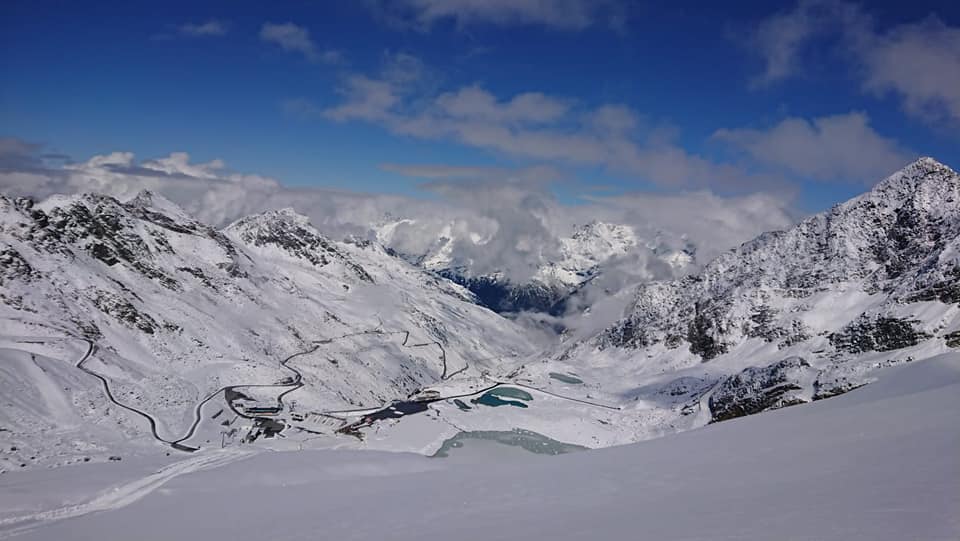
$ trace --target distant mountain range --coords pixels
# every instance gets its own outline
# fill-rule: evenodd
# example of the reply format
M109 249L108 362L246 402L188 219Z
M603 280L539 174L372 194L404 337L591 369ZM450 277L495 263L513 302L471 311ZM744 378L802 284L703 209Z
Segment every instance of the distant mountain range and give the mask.
M171 202L147 191L126 202L98 194L56 196L40 202L0 197L0 378L5 400L0 425L6 448L0 456L0 469L66 463L112 451L154 453L156 440L189 448L237 444L273 430L289 441L432 452L455 433L524 430L558 442L595 447L640 440L754 413L831 397L871 382L882 368L931 357L960 347L960 175L926 157L880 182L870 192L809 218L789 230L766 233L698 268L695 248L643 240L627 225L588 223L563 240L560 259L538 261L535 275L519 285L498 274L477 276L451 258L450 239L438 239L425 254L398 254L389 248L391 224L379 224L379 241L332 241L291 209L255 214L219 230L200 223ZM625 290L608 292L630 300L625 311L598 324L596 311L585 310L555 346L536 347L522 327L486 308L553 312L608 272L608 265L641 252L688 276L668 281L639 281ZM242 414L247 409L277 415L275 424L249 426L258 416Z
M931 158L923 158L877 184L870 192L807 219L788 231L766 233L708 263L700 273L675 281L642 284L635 289L632 302L621 319L595 336L572 341L554 356L557 363L578 370L616 372L624 382L640 382L649 377L664 386L621 390L639 400L663 393L679 398L677 408L688 412L708 405L712 421L832 396L868 382L871 369L930 356L960 344L960 175Z
M536 263L536 271L529 279L522 281L511 280L504 272L477 273L469 263L454 257L455 247L458 243L467 242L481 246L485 243L483 237L475 234L455 235L453 226L444 228L424 253L396 253L413 264L435 272L469 289L484 306L501 313L511 313L527 311L561 315L566 311L568 298L577 294L616 260L641 255L658 259L667 267L678 272L694 267L696 248L688 242L682 249L672 249L659 239L640 239L632 226L593 221L575 228L571 236L559 238L559 258L552 260L542 256ZM375 228L376 238L386 246L390 246L393 234L397 227L413 221L408 219L385 222Z
M474 374L497 365L498 359L530 353L533 349L518 326L477 305L471 292L392 256L377 244L335 242L321 235L303 217L290 210L272 211L242 219L220 231L198 222L170 202L147 191L126 202L95 194L54 197L40 203L0 196L0 312L6 352L30 347L17 337L28 337L48 358L79 359L84 339L96 344L97 354L86 366L112 381L115 397L152 414L162 436L173 441L188 431L196 403L224 385L275 384L292 376L277 362L292 354L312 349L318 341L348 337L325 346L324 360L301 369L309 391L290 395L304 408L332 410L376 406L395 397L404 397L457 371ZM23 399L0 410L0 426L17 449L17 461L31 456L69 454L69 448L86 449L92 440L112 442L144 433L143 419L111 405L97 381L37 353L3 364L0 374L4 395ZM257 387L243 391L255 399Z

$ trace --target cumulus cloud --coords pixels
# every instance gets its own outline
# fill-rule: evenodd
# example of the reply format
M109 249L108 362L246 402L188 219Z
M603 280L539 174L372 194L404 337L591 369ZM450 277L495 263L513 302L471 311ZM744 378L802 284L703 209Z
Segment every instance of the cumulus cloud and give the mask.
M539 25L558 30L577 31L596 24L604 24L617 28L622 28L626 14L623 3L612 0L396 0L392 1L372 1L368 3L378 16L394 26L427 30L440 21L450 21L460 27L478 24L489 24L501 26L528 25Z
M935 120L950 119L954 122L960 121L960 27L950 27L934 15L919 23L900 25L883 34L865 34L854 47L864 68L864 86L867 90L879 93L892 92L900 96L908 112L923 118Z
M501 103L490 93L477 85L473 85L461 88L455 92L445 93L436 98L436 105L439 110L453 118L483 120L499 123L550 123L563 118L569 111L570 101L548 96L539 92L529 92L516 95L507 102Z
M764 63L764 71L752 79L751 85L761 87L785 80L802 72L803 65L802 58L804 50L813 39L850 27L859 27L866 20L856 5L833 0L800 0L793 9L776 13L760 21L746 39L747 46L762 58Z
M764 60L764 71L751 81L756 86L763 86L782 81L802 73L804 64L804 52L820 41L830 38L839 44L840 52L850 63L861 80L865 91L879 94L891 92L900 97L907 112L928 120L945 120L955 123L960 119L960 27L950 26L933 14L919 22L899 24L885 29L879 28L873 17L856 4L839 0L800 0L794 9L772 15L759 23L748 41L750 48Z
M732 247L754 237L760 232L785 229L797 221L803 216L791 207L787 198L777 193L756 193L742 196L724 197L708 191L697 191L671 194L638 193L619 195L615 197L589 196L585 198L597 205L617 210L623 223L634 224L647 238L655 238L657 233L670 232L688 240L696 250L698 261L705 263Z
M334 50L320 50L312 39L308 30L291 22L283 23L274 23L266 22L261 28L259 35L262 41L275 44L285 51L303 54L306 59L313 62L321 62L329 64L336 64L343 61L343 56L341 52Z
M894 140L883 137L873 130L865 113L852 112L847 114L821 117L810 120L799 118L787 118L775 125L765 129L720 129L713 135L713 139L724 142L746 153L756 162L780 168L791 174L813 179L868 183L876 182L904 166L916 156L898 145Z
M181 35L192 37L217 37L224 36L228 33L229 25L225 22L218 20L211 20L201 23L186 23L180 26L178 30Z
M69 157L62 154L45 150L44 145L25 141L17 138L0 136L0 174L38 175L43 176L49 174L59 174L55 168L60 166L69 161Z
M709 192L665 195L637 194L608 198L591 198L587 204L568 206L556 201L549 182L563 176L552 168L540 166L511 168L437 164L385 165L386 169L423 179L422 187L435 197L416 198L328 189L286 186L272 178L232 171L220 160L195 164L186 152L140 161L130 152L116 152L65 165L43 165L43 147L11 139L0 146L0 193L42 198L55 194L93 191L128 200L145 188L161 194L205 222L221 226L248 214L289 206L306 215L322 231L337 239L350 236L379 240L402 253L414 256L429 253L441 244L448 244L451 263L476 274L498 272L515 281L528 280L543 261L557 258L561 237L571 236L575 228L596 220L630 225L643 241L638 252L610 264L597 292L645 279L670 277L681 270L664 265L659 253L687 249L696 250L700 262L765 230L785 227L795 219L784 196L722 197ZM393 224L387 235L381 225Z
M401 53L385 53L380 71L374 76L357 73L350 73L344 76L342 84L337 90L343 99L342 103L333 107L323 108L304 98L298 100L300 110L312 115L317 114L336 121L359 120L383 123L392 122L395 115L392 111L402 105L406 98L422 90L427 86L424 82L429 76L427 68L417 56Z
M719 164L688 152L641 121L641 115L624 104L608 103L587 107L573 99L536 92L524 92L501 99L478 83L440 92L429 80L429 72L418 59L409 55L396 55L387 59L385 67L375 74L350 73L345 76L339 91L341 102L326 108L304 99L289 103L287 109L310 116L322 116L338 122L361 121L377 124L396 134L432 140L453 140L465 145L525 159L601 167L611 172L670 187L693 188L709 187L729 191L747 191L783 181L776 177L754 175L736 166Z

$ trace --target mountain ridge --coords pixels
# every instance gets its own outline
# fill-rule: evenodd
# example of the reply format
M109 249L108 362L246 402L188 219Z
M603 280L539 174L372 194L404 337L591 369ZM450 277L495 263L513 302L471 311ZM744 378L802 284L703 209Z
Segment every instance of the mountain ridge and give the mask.
M677 396L687 397L676 411L709 411L710 421L724 420L733 411L750 413L833 396L870 381L872 367L901 363L949 349L948 336L960 328L960 175L931 158L923 158L881 181L873 190L804 220L789 230L765 233L719 256L697 274L683 279L639 285L620 320L595 335L563 346L553 355L554 362L567 367L609 366L628 381L646 373L668 385L683 385ZM545 368L525 367L530 378L536 378ZM638 399L651 396L642 391L635 395Z
M4 322L0 350L76 363L81 337L97 346L85 368L106 376L118 398L154 415L160 434L179 434L202 398L225 386L256 384L231 400L271 403L271 386L291 376L277 361L296 352L317 350L299 369L305 388L293 395L300 408L319 411L377 406L441 381L444 374L458 370L471 375L533 348L517 326L472 302L472 296L461 288L391 256L376 244L335 242L318 233L305 218L289 211L269 212L243 219L220 231L197 222L160 197L143 192L127 202L96 194L52 198L39 203L0 196L0 318ZM51 414L44 402L0 412L0 425L18 449L16 460L57 461L81 448L96 449L123 441L142 441L146 427L143 420L111 405L93 377L63 379L72 369L59 369L37 380L28 357L17 353L10 372L0 371L0 385L34 397L33 385L56 390L48 401L79 406L85 428L63 430L61 424L77 424ZM196 438L209 438L217 425L203 425ZM62 435L46 438L35 432L42 426ZM442 349L410 346L438 343Z
M873 381L880 370L953 350L960 332L960 176L934 159L921 159L878 183L874 189L785 230L764 233L704 265L701 272L677 280L648 282L618 294L630 301L611 326L592 308L562 335L560 345L539 350L520 326L480 306L476 295L437 274L409 264L378 243L360 239L333 241L291 208L244 217L220 230L202 224L162 197L144 192L124 202L101 195L56 196L41 202L0 197L0 317L4 322L0 353L12 360L0 374L0 383L26 399L0 414L19 450L13 460L61 463L87 451L128 444L145 453L143 421L111 405L94 379L75 374L81 337L96 351L83 367L109 380L118 397L155 417L160 434L179 435L194 418L201 424L184 445L235 444L262 433L257 425L220 429L216 407L242 412L247 405L278 414L285 439L320 438L317 444L432 453L457 432L527 430L562 445L600 447L647 439L741 416L832 397ZM412 399L414 416L387 405ZM345 427L358 439L345 441L336 433ZM362 417L381 407L379 424ZM632 242L604 245L602 252L616 251Z

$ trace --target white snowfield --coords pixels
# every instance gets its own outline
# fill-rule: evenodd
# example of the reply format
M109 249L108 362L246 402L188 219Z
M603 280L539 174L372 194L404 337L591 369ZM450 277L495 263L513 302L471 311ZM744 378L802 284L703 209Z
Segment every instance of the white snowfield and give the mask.
M115 399L153 417L159 437L197 447L220 446L225 420L233 418L221 391L201 411L203 422L190 433L200 402L227 386L238 385L246 397L272 407L282 391L291 390L284 405L303 412L376 407L451 376L493 369L533 350L519 326L473 303L468 291L389 255L377 244L334 242L320 235L304 218L287 209L244 218L221 232L193 220L169 201L146 192L125 203L99 195L56 196L32 206L0 196L0 383L10 400L0 411L0 471L71 463L82 459L105 460L108 455L158 451L145 418L111 403L98 380L74 367L86 349L85 336L98 346L84 367L110 381ZM294 372L278 363L297 353L292 366L302 374L302 388L292 389Z
M496 452L470 453L472 442L445 460L406 454L348 451L265 452L238 462L231 451L210 453L225 456L223 466L164 478L162 471L188 470L193 462L209 465L212 459L197 457L91 497L90 503L45 510L0 522L0 538L16 532L21 540L318 539L357 540L449 539L468 540L527 539L574 540L593 539L787 541L952 541L960 538L960 423L960 354L952 353L887 370L877 383L814 404L768 412L646 442L553 457L503 458ZM80 466L47 471L46 484L33 490L55 490L59 482L76 489ZM0 495L16 487L21 502L39 497L23 479L31 473L16 473L0 478Z
M709 262L699 274L667 282L643 282L589 306L547 350L537 348L526 328L479 305L470 291L402 259L376 242L330 239L290 209L249 216L220 231L201 223L168 201L147 192L125 202L97 194L55 196L41 203L0 196L0 536L48 539L179 539L250 537L273 539L429 538L486 539L957 539L960 433L960 174L926 157L883 180L871 191L784 231L765 234ZM595 224L567 251L601 274L605 261L638 242L629 232Z

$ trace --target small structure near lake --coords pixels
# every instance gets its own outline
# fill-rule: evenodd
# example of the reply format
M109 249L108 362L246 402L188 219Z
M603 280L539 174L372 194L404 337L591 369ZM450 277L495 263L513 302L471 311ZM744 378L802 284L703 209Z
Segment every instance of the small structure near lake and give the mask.
M261 406L250 406L244 408L244 413L251 416L272 416L276 415L280 413L282 409L280 406Z

